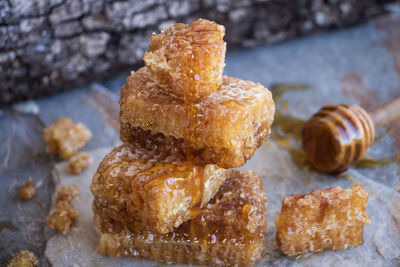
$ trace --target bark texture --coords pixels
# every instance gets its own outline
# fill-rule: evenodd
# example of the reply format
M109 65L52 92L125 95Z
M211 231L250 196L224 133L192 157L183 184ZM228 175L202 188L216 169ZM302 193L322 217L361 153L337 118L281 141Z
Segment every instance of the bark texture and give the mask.
M226 26L227 34L225 39L230 47L237 46L251 46L275 42L318 31L355 24L375 15L385 12L387 4L400 1L385 0L208 0L36 0L1 0L0 5L0 105L47 94L97 79L108 77L121 71L130 69L142 63L141 59L148 44L151 33L160 30L177 22L189 23L200 17L214 20Z

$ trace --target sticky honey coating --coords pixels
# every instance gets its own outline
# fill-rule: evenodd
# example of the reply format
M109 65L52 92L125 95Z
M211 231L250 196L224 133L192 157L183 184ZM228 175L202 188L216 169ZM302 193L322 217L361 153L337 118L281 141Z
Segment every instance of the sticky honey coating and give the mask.
M195 210L206 204L215 194L224 182L229 171L213 165L197 166L175 156L169 156L146 150L131 145L125 144L110 152L101 163L92 180L91 189L94 196L94 205L97 210L114 221L116 225L128 225L131 230L137 232L145 229L160 233L168 233L193 216Z
M79 149L85 146L85 145L92 136L91 132L86 126L81 123L75 123L69 118L60 118L47 128L43 130L43 138L46 143L46 148L48 153L55 154L59 155L62 159L69 159L77 153Z
M312 191L309 195L293 195L285 198L282 203L281 215L275 218L275 222L277 230L276 241L279 249L285 254L291 256L321 251L327 249L345 249L363 244L363 232L364 224L369 224L370 220L366 211L368 196L361 185L354 185L349 189L343 189L339 187Z
M154 79L169 93L187 102L193 102L198 101L220 88L222 84L222 75L225 64L226 43L222 40L225 33L225 28L221 25L219 25L214 22L203 19L198 19L190 25L180 23L166 29L162 32L158 34L153 33L149 47L149 51L144 54L144 62L151 72Z
M160 151L171 143L175 144L180 143L178 149L182 150L186 157L197 164L199 162L218 165L224 168L233 168L243 166L255 153L256 149L268 139L275 110L275 106L270 92L260 84L230 77L223 76L223 84L221 89L211 94L197 103L187 104L181 100L165 93L158 84L151 80L151 72L145 67L131 74L121 91L121 103L120 119L123 129L121 133L121 140L125 142L138 138L134 132L127 131L123 124L133 127L137 127L145 131L151 131L152 135L144 136L152 150ZM166 150L171 151L175 148L170 147ZM157 136L156 142L153 135Z
M110 257L122 256L141 257L168 263L177 263L218 266L251 265L261 256L266 225L266 206L267 198L260 179L252 172L248 171L244 172L232 171L229 178L210 202L198 212L195 218L184 223L172 232L167 234L158 234L147 231L136 233L131 232L128 228L123 226L117 231L109 231L116 228L114 222L94 206L95 222L96 228L100 234L98 245L98 251Z

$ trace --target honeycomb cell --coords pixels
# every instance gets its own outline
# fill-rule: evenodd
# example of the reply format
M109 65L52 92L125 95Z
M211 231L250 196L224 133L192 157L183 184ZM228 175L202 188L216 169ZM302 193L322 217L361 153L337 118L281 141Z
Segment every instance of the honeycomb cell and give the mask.
M117 224L126 225L134 232L138 232L144 229L159 233L167 233L191 218L196 210L205 205L213 197L225 180L229 172L214 165L195 166L181 158L143 149L129 144L125 144L111 151L103 160L93 178L91 186L91 190L94 196L94 207L100 212L105 214Z
M112 257L121 256L141 257L168 263L179 263L205 265L222 266L252 265L261 256L266 225L266 206L267 198L260 179L252 172L247 172L232 171L229 178L210 202L196 212L197 217L184 223L172 232L165 234L153 233L149 231L142 231L138 233L134 233L127 227L123 225L116 225L114 221L94 206L95 225L100 234L98 249L101 253ZM112 231L116 229L120 230L118 232Z
M312 191L310 194L304 195L297 194L285 198L282 203L281 215L275 218L275 222L277 230L276 241L279 249L285 254L291 256L321 251L325 249L345 249L363 244L363 232L364 224L369 224L370 220L366 212L366 208L368 196L361 185L354 185L349 189L344 189L337 187Z
M240 167L255 154L256 149L267 140L274 115L275 107L271 93L260 84L230 77L223 76L223 84L220 90L214 92L197 103L188 104L164 92L159 85L151 79L151 72L145 67L131 74L121 91L121 103L120 120L122 125L121 138L122 142L144 142L149 149L162 152L178 150L182 152L188 159L196 164L216 164L224 168ZM145 131L149 131L149 135L137 134Z
M149 47L149 51L144 54L144 62L151 72L154 79L159 84L169 93L187 102L196 102L207 96L221 87L222 83L222 75L225 64L226 43L222 40L225 33L225 28L221 25L219 25L214 22L203 19L200 19L189 25L179 23L169 28L158 34L153 33Z

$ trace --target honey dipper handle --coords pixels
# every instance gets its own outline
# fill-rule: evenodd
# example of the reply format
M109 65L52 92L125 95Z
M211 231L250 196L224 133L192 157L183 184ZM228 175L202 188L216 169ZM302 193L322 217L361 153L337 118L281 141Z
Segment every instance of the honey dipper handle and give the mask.
M395 99L378 108L371 112L370 111L370 115L373 121L376 128L377 128L389 122L399 118L400 120L400 96L397 96Z

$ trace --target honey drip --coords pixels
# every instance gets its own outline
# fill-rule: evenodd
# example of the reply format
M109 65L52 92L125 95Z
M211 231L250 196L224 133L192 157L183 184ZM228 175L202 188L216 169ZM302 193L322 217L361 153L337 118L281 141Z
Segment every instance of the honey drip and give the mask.
M393 157L383 158L377 158L365 157L360 160L355 166L356 168L363 169L374 169L387 166L400 160L400 158L397 156L391 156Z

